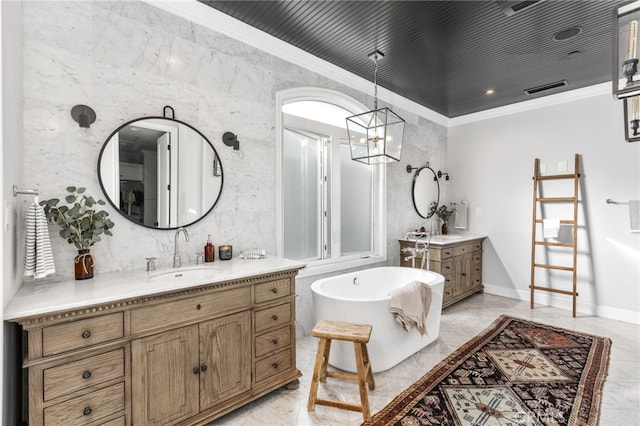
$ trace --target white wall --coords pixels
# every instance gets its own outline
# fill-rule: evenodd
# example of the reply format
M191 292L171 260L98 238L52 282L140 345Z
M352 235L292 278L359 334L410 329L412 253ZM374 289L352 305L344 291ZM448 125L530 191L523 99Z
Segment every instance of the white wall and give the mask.
M605 204L607 198L622 201L640 198L640 143L627 143L624 138L622 102L613 100L611 93L604 93L583 99L453 126L448 131L448 165L451 176L452 200L469 200L470 232L488 234L483 267L483 278L487 292L529 300L532 206L533 187L532 182L534 158L546 164L548 173L557 173L558 163L567 161L571 172L575 152L581 155L582 168L578 244L578 311L639 323L640 316L640 234L629 233L628 206ZM549 301L549 293L536 292L536 301L570 309L571 296L556 296ZM559 288L570 289L570 283L557 272L552 280ZM571 183L567 183L567 189L571 195Z

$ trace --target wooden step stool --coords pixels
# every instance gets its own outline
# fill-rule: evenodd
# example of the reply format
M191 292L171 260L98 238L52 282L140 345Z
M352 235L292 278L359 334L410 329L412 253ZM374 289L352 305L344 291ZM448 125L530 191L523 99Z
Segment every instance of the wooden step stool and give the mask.
M322 320L316 324L310 335L320 338L318 347L308 401L308 411L314 411L316 404L361 412L365 421L372 419L368 400L367 385L370 390L376 388L366 345L369 341L372 329L372 325ZM358 381L361 405L335 400L317 398L318 382L326 382L327 377ZM338 371L328 371L327 368L332 340L352 341L354 345L357 374Z

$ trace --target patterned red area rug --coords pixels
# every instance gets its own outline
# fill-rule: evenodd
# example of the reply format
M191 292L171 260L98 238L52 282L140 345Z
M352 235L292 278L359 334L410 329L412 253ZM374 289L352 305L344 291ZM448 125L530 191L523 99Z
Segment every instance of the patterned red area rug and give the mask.
M513 426L536 425L581 425L589 426L598 424L603 385L607 374L611 343L610 339L555 327L548 325L503 315L479 335L459 348L386 406L364 425L398 425L402 426L433 425Z

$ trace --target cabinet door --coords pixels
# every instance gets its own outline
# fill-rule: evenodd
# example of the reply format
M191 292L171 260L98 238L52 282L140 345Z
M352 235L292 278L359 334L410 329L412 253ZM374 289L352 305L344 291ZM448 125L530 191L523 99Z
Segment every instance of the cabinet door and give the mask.
M454 263L455 263L454 267L457 281L455 290L457 294L462 294L469 290L471 290L473 286L472 272L473 272L473 254L466 254L459 256L455 257Z
M251 319L249 311L238 313L199 324L201 373L200 382L200 406L202 410L208 409L213 405L249 389L251 382Z
M197 414L199 410L198 392L199 386L198 325L193 325L132 341L131 347L132 355L131 373L132 377L132 425L167 425Z

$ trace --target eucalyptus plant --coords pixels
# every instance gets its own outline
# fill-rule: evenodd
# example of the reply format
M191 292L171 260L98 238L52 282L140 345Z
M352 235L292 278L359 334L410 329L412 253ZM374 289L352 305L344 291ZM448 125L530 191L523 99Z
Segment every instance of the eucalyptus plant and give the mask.
M60 199L54 198L39 202L43 207L46 217L61 228L59 234L70 244L74 244L78 250L87 250L101 239L102 234L112 236L111 229L115 225L108 217L109 213L103 210L96 211L96 206L107 204L102 200L97 200L90 196L85 194L86 188L82 187L69 186L65 190L70 193L64 198L68 205L59 205Z
M429 215L435 214L439 218L445 223L447 223L456 210L454 203L449 203L449 207L445 204L440 205L440 207L436 208L437 206L435 202L430 203L430 208Z

